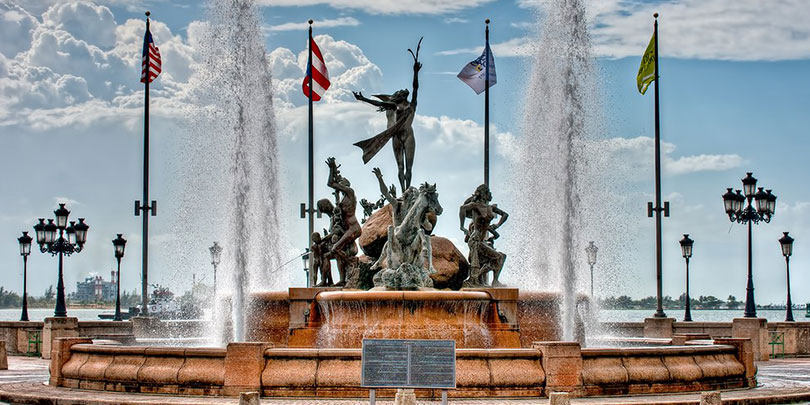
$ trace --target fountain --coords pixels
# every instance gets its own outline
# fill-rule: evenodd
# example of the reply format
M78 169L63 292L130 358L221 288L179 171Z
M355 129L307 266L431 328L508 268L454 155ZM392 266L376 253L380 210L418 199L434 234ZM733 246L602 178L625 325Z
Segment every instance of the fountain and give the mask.
M251 292L272 288L270 271L279 267L284 232L277 216L267 214L281 211L282 204L278 173L278 151L272 95L271 76L267 63L261 24L252 1L229 1L211 1L208 5L208 24L198 51L202 53L203 61L191 80L194 85L191 93L198 105L191 113L193 119L186 144L186 172L182 176L193 198L183 203L180 227L187 228L192 213L199 215L195 210L217 208L223 215L204 215L213 218L221 217L228 221L220 227L227 230L221 267L223 283L218 284L212 340L225 343L230 339L243 342L245 335L245 297ZM215 196L213 201L201 203L199 196Z
M317 205L331 214L329 234L313 238L313 254L319 267L336 258L341 273L340 286L330 286L331 276L323 272L324 287L275 289L261 283L275 267L280 243L276 214L278 202L277 165L270 85L256 10L250 0L212 2L210 53L230 60L204 81L225 81L229 90L220 94L201 84L197 91L214 101L202 110L224 122L215 132L225 140L228 180L218 186L231 200L227 203L230 256L222 264L233 276L218 298L229 297L233 331L226 347L193 348L101 345L84 338L57 339L52 352L51 386L162 394L230 396L253 390L265 396L310 397L363 397L369 392L360 386L361 347L363 338L448 339L456 343L457 389L449 394L456 397L537 397L561 390L578 396L695 391L756 385L751 342L746 339L718 339L665 347L619 348L583 348L584 328L576 309L589 307L587 297L576 295L574 269L583 188L586 87L581 78L589 68L584 8L579 0L560 1L549 13L544 33L547 44L537 52L544 64L538 66L531 86L560 103L533 103L527 109L527 124L542 136L524 136L528 155L550 149L541 156L546 183L532 177L517 182L529 196L549 199L555 217L522 224L529 227L511 238L532 234L546 223L560 223L535 244L522 242L528 251L508 258L522 264L548 248L547 263L530 263L526 268L558 269L562 279L558 292L525 291L499 285L498 277L508 257L494 248L498 228L509 215L494 204L488 187L480 185L458 211L470 253L466 259L448 239L431 233L443 211L435 184L410 187L410 175L400 168L401 195L383 192L390 203L374 212L361 229L355 217L357 198L334 158L328 158L328 186L336 190L334 206L328 199ZM420 67L418 46L414 58L414 97L408 102L408 91L376 96L380 102L355 95L387 112L390 130L360 143L372 156L394 136L407 141L410 120L415 113L417 80ZM439 397L437 390L416 390L421 397ZM529 206L516 209L516 215L537 213ZM532 166L518 172L536 176L538 167ZM375 170L382 190L386 189L380 170ZM391 396L394 390L378 390L378 396ZM489 271L494 275L492 284L486 282ZM365 256L354 256L361 248Z

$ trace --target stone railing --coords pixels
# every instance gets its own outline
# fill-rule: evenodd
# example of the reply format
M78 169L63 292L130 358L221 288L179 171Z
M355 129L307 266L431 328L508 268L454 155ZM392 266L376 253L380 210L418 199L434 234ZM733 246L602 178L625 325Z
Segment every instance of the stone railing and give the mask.
M42 341L42 331L44 322L40 321L0 321L0 340L5 341L6 348L9 355L25 354L29 352L29 332L37 332L39 335L39 340ZM31 347L33 353L38 351L36 347ZM41 341L38 348L41 350Z
M671 318L650 318L642 322L606 322L599 325L600 330L612 336L623 337L672 338L678 335L705 334L715 339L728 337L741 338L749 338L752 342L756 361L767 361L772 351L777 355L790 357L810 355L810 322L768 322L763 318L736 318L731 322L676 322ZM778 339L776 346L772 348L771 341Z
M810 355L810 322L769 322L767 325L768 331L777 335L773 343L782 343L783 345L775 344L772 350L776 355L795 356L805 356Z

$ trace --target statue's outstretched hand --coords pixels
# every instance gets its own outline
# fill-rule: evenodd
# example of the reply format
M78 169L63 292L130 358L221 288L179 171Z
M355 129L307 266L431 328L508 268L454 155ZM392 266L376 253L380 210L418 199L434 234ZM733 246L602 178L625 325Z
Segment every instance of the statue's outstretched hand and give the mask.
M330 170L335 171L340 167L337 163L336 165L336 161L334 157L329 157L328 159L327 157L326 163L330 169Z
M358 100L362 101L364 99L364 95L363 97L362 92L352 92L355 98Z
M380 169L378 167L374 167L372 171L375 176L379 179L380 178L382 178L382 174Z
M420 71L422 67L422 63L415 60L413 67L414 71L416 72Z

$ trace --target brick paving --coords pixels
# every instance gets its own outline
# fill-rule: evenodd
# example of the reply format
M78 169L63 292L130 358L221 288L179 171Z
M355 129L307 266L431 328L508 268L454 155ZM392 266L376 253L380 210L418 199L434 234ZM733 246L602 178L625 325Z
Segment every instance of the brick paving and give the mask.
M197 397L171 397L160 395L116 393L56 388L47 385L48 373L48 361L36 358L9 356L9 370L0 370L0 400L12 403L72 405L76 404L103 405L115 404L128 405L163 404L179 405L238 404L238 398ZM798 402L810 404L810 359L780 359L758 364L759 369L758 377L759 387L752 389L723 391L722 398L726 404L765 404ZM572 404L699 404L700 394L666 395L578 398L571 400ZM306 404L327 405L367 405L369 400L289 399L261 398L261 404L282 405L302 405ZM547 398L533 399L451 399L448 403L463 405L549 404ZM437 405L439 401L420 401L418 405ZM392 400L377 400L379 405L392 405Z

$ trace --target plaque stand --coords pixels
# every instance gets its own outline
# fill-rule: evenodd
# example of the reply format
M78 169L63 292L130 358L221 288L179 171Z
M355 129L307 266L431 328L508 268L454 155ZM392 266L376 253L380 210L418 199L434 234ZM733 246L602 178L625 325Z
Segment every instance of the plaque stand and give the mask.
M376 389L372 388L369 391L369 400L370 400L369 404L372 405L376 405ZM448 397L447 390L442 389L441 400L441 405L447 405L448 403Z

